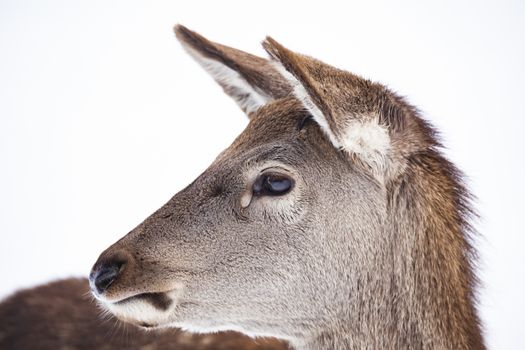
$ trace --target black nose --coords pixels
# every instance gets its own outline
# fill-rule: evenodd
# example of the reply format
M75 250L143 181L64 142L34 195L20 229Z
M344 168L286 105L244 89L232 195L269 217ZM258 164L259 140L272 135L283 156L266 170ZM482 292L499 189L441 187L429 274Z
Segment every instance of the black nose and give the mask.
M100 295L104 293L109 287L117 278L122 267L123 263L119 261L113 260L99 265L94 267L89 277L91 288L93 290Z

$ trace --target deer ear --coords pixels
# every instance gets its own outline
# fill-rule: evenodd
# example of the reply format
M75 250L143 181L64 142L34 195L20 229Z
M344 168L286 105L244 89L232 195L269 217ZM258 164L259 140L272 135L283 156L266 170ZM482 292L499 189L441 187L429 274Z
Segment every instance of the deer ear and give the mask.
M186 51L214 78L227 94L233 98L244 112L249 115L262 106L273 100L287 96L291 91L290 85L277 71L269 60L235 49L211 41L181 25L177 25L174 29L176 36Z
M381 112L387 96L386 89L380 85L361 78L351 73L335 68L315 59L291 51L284 47L269 36L263 43L263 47L276 62L276 66L292 87L295 95L309 111L315 120L321 127L335 147L343 150L362 163L381 179L383 179L391 149L391 141L389 123L385 121Z

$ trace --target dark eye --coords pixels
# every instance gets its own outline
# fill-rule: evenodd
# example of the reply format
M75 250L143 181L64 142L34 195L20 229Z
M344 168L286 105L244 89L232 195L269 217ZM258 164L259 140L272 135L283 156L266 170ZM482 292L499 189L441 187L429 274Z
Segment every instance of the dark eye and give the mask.
M279 174L263 174L257 179L253 185L253 191L254 195L260 196L265 195L273 196L277 196L285 194L289 192L293 186L294 183L292 179L286 176Z

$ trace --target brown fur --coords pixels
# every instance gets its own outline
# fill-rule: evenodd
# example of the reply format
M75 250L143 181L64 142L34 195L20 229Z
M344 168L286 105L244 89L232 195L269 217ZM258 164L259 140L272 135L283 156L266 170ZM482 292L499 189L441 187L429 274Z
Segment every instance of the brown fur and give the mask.
M0 349L20 350L33 349L51 350L96 349L192 350L283 350L289 348L282 342L271 339L260 339L254 340L236 332L223 332L215 334L201 335L193 334L173 329L144 331L132 325L124 324L109 315L102 316L103 312L90 297L88 280L72 278L20 291L4 300L0 305Z
M179 25L176 34L186 48L243 108L250 106L250 123L229 148L224 151L202 175L126 236L102 253L93 270L92 278L107 265L118 260L124 263L117 278L108 289L96 293L102 303L120 318L133 323L156 326L169 324L198 330L237 329L251 335L270 335L289 340L295 348L308 349L485 349L473 298L476 279L473 271L474 251L471 245L470 196L463 184L461 174L441 153L436 133L411 105L384 86L289 50L269 37L263 44L274 62L216 44ZM274 197L256 197L251 186L268 169L292 178L296 186L286 195ZM161 311L142 297L151 293L163 294L172 302Z
M419 114L415 109L398 96L381 85L327 65L314 59L294 53L269 37L263 44L269 53L277 59L304 85L328 119L329 124L336 134L340 135L348 119L376 114L380 116L379 122L387 127L395 148L391 156L396 162L389 167L401 167L390 171L387 181L390 217L390 224L393 229L391 241L404 243L393 247L396 251L393 255L394 274L390 286L393 293L398 293L415 282L414 300L407 304L401 298L390 305L393 310L393 335L406 333L406 337L399 340L398 347L472 349L484 349L479 327L479 321L473 303L475 299L473 292L476 283L472 263L475 259L475 253L469 242L472 230L468 222L473 213L470 207L470 194L463 184L462 175L438 150L441 146L435 131ZM404 236L408 232L419 232L418 236Z

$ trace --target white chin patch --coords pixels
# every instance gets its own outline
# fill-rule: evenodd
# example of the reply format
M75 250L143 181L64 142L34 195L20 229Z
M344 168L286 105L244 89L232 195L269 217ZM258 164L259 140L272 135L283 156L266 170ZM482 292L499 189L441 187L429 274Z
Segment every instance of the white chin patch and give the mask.
M145 327L154 327L162 325L167 322L170 315L174 310L176 306L174 295L170 295L170 293L162 293L162 294L157 301L154 297L146 296L139 296L130 298L116 303L102 302L103 306L118 318L123 321Z

